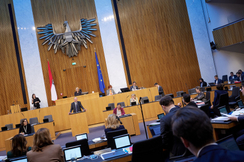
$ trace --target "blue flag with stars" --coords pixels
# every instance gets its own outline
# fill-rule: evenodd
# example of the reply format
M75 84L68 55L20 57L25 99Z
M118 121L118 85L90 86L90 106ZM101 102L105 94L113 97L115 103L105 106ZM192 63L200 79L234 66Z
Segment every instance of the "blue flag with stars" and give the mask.
M105 86L102 74L100 67L100 66L97 56L96 51L95 53L96 62L97 68L98 78L100 91L103 93L104 93L104 90Z

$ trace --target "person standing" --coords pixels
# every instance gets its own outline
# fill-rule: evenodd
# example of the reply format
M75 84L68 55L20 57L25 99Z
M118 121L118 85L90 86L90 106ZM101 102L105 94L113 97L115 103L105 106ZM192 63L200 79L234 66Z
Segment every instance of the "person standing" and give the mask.
M73 113L77 113L83 111L81 110L86 111L86 108L85 110L81 103L80 101L77 101L77 97L74 97L74 101L75 102L71 103L71 108L69 114L71 114L73 110Z
M200 85L200 87L206 87L207 85L207 83L203 80L205 79L201 78L199 79Z
M159 95L165 96L163 95L165 95L164 92L163 88L157 83L155 83L154 86L158 88Z
M33 104L35 108L39 109L40 107L40 102L41 102L39 98L35 96L37 95L33 94L32 95L32 104Z

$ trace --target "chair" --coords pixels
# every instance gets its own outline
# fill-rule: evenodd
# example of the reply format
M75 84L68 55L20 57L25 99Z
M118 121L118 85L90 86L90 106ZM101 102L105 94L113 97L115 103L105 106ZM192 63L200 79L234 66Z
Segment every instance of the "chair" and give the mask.
M107 140L107 143L108 147L111 147L111 149L115 149L116 148L113 137L125 134L129 134L128 133L127 129L119 129L121 130L116 130L107 132L106 136Z
M83 139L81 140L69 142L65 144L67 148L68 147L79 146L81 147L81 153L84 155L91 155L91 152L89 148L88 141L87 139Z
M182 91L178 91L177 93L176 91L177 97L181 97L187 92Z
M33 133L35 133L34 127L35 126L31 125L31 133L35 134Z
M147 97L142 97L141 100L141 104L148 103L149 101L148 97L146 96Z
M188 89L188 93L191 94L189 95L196 94L196 92L195 88L191 88L193 89Z
M13 124L6 124L5 127L7 127L8 131L9 130L13 129Z
M155 97L155 101L160 101L160 100L162 97L162 95L156 95Z
M240 91L239 87L233 87L232 90L232 94L229 98L229 102L235 102L240 99Z
M224 75L223 74L222 79L223 82L228 81L228 75Z
M121 105L121 107L125 107L125 103L123 102L119 102ZM118 103L117 102L117 104L118 104Z
M37 117L33 117L35 118L30 118L29 120L29 124L32 125L39 124L38 119Z
M132 161L132 162L139 161L163 161L164 157L163 150L162 138L161 136L157 136L149 139L137 142L133 144Z
M221 115L218 109L218 107L225 106L226 106L226 109L228 113L230 112L229 105L228 99L229 101L228 93L224 93L226 94L222 94L220 95L219 104L215 106L213 110L216 114L217 115L221 116L219 115Z
M206 100L210 100L210 91L207 91L206 94Z
M201 110L205 112L208 117L210 117L209 105L207 104L206 104L202 106L201 105L200 110Z
M206 91L211 91L213 89L210 87L206 87Z
M110 103L109 102L108 107L111 107L112 111L115 107L114 103Z
M49 122L53 122L53 120L52 115L51 115L44 116L44 119L48 119Z
M174 95L171 93L172 94L167 94L164 96L172 96L170 97L174 98Z

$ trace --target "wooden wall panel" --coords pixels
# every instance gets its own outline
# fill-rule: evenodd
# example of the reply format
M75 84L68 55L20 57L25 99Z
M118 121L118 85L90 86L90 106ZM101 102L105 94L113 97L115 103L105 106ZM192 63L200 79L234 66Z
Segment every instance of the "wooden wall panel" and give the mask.
M70 27L72 31L79 30L80 26L80 19L85 18L87 19L96 18L97 27L95 26L98 30L93 32L97 37L92 37L93 44L88 44L88 50L82 47L78 54L78 57L70 58L64 54L60 50L55 55L53 49L47 51L48 46L42 46L42 40L40 41L38 36L38 43L44 78L48 100L49 105L55 104L51 102L48 71L47 60L48 59L50 63L50 66L54 80L58 96L58 98L61 98L60 93L64 93L62 94L69 97L74 95L75 87L80 87L83 91L87 91L90 93L93 91L98 92L99 90L96 61L95 58L95 48L97 53L102 72L106 88L109 84L109 82L102 44L96 12L94 0L49 0L31 0L35 24L36 27L44 26L51 22L56 33L64 33L65 30L63 26L64 21L68 21ZM76 62L76 66L71 66L72 62ZM67 71L63 71L64 68ZM86 66L85 68L82 66Z
M242 20L230 25L217 29L212 32L214 37L215 43L217 48L220 48L232 45L239 43L244 42L244 19Z
M138 86L151 87L157 81L164 89L165 93L174 93L181 90L187 91L187 89L197 86L199 84L200 72L189 21L186 5L184 0L155 0L151 1L143 0L124 0L120 1L116 0L125 46L132 81L137 81Z
M0 114L2 115L7 114L7 111L10 110L10 106L13 104L20 104L20 107L29 107L29 104L26 84L25 82L25 78L22 61L21 53L19 43L18 44L20 59L24 81L24 86L26 94L27 102L27 104L24 104L23 96L21 86L19 71L17 61L16 53L14 43L10 17L9 13L8 4L11 4L12 8L13 16L15 25L15 29L17 37L17 42L19 42L14 12L12 0L3 0L5 1L0 1L0 76L1 80L0 87Z

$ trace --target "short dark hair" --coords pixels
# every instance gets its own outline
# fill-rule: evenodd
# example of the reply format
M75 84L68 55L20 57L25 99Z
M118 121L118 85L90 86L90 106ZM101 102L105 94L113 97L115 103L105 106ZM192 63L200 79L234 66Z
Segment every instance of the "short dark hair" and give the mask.
M235 73L231 72L229 73L233 73L233 74Z
M223 90L224 85L223 84L219 84L216 86L217 90Z
M242 73L238 71L237 73L236 71L236 74L240 74Z
M158 83L156 83L153 85L158 85Z
M191 143L197 148L201 148L205 145L214 141L213 136L213 129L208 116L201 110L193 107L187 107L189 108L184 108L180 109L176 112L172 118L172 130L174 135L178 137L181 137L187 140Z
M117 107L119 104L121 107L121 103L117 103Z
M213 77L218 77L218 75L216 75Z
M197 89L201 91L201 87L199 86L195 87L195 89Z
M172 104L174 104L174 102L171 96L165 96L161 98L159 103L161 104L159 105L168 106Z
M136 83L134 80L133 83Z
M183 97L184 101L188 103L190 102L190 95L188 94L184 94Z

